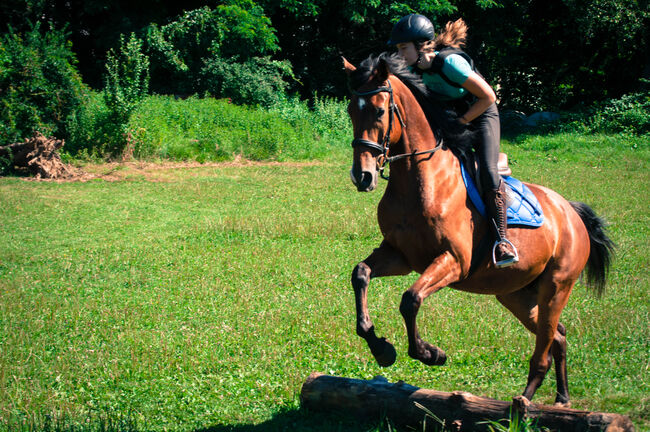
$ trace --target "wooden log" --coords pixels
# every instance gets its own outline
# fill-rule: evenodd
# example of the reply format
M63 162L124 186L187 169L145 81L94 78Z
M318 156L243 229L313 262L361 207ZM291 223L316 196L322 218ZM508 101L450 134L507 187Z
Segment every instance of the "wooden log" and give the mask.
M519 412L523 416L532 419L537 427L544 427L554 431L568 431L575 432L590 431L625 432L634 431L634 427L628 417L615 414L577 410L555 406L533 404L520 396L509 402L478 396L465 392L455 392L451 393L419 388L402 382L390 383L383 377L377 377L372 380L361 380L330 376L315 372L306 379L301 391L301 402L304 407L316 411L334 411L365 418L378 419L384 415L397 425L414 427L421 431L426 417L426 425L435 429L441 427L430 414L443 421L446 428L458 431L487 431L489 426L485 421L503 421L510 418L511 410Z

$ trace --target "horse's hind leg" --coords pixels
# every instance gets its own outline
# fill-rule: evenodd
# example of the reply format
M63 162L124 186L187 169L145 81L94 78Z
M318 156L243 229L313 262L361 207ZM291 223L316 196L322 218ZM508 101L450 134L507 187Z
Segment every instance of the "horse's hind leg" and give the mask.
M357 324L356 333L366 341L373 355L380 366L385 367L392 365L396 359L396 352L393 345L384 338L378 338L375 333L374 325L370 317L367 304L367 291L370 279L376 277L395 275L406 275L412 271L399 252L383 241L379 248L375 249L372 254L356 266L352 274L351 281L355 294Z
M500 295L496 298L517 317L528 330L534 334L538 334L538 293L537 284L536 282L518 291L505 295ZM546 364L544 375L545 375L554 359L555 361L557 393L555 402L564 406L570 406L566 362L566 330L563 324L558 322L550 348L546 355ZM544 377L543 375L532 392L538 388ZM532 393L526 396L525 392L526 397L532 398ZM531 360L531 375L532 373L532 358ZM529 375L529 386L531 378Z

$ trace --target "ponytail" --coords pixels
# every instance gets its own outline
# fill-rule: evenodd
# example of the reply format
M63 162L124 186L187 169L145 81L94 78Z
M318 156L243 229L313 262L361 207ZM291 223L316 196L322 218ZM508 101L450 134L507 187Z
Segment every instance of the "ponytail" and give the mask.
M449 21L446 25L444 31L439 34L433 41L428 41L422 44L418 49L424 52L429 52L447 47L455 48L458 49L464 46L467 36L468 27L462 18L455 21Z

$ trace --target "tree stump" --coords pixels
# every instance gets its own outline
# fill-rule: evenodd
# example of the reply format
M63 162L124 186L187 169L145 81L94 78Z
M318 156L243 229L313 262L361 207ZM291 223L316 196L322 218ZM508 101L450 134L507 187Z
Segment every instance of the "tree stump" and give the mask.
M0 147L0 159L8 160L8 164L15 170L29 173L39 179L53 179L66 178L74 175L74 170L63 163L57 151L64 145L64 141L53 138L47 138L37 131L33 137L24 141Z
M509 402L476 396L466 392L455 392L451 393L415 387L402 382L390 383L383 377L377 377L372 380L351 379L325 375L320 373L312 373L303 384L301 395L301 402L304 407L316 411L336 411L351 415L377 419L384 415L398 425L414 427L420 431L426 416L426 425L436 429L441 425L433 420L433 416L443 421L446 428L458 431L487 431L489 426L485 421L502 421L510 418L511 410L519 412L521 417L532 418L536 427L545 427L555 431L568 431L575 432L590 431L625 432L634 431L634 427L628 417L622 415L578 410L560 407L534 404L520 396Z

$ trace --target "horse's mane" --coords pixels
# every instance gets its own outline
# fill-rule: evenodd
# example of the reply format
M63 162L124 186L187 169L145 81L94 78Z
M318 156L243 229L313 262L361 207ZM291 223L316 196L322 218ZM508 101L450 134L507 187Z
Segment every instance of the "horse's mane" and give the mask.
M438 139L443 138L446 146L450 148L456 155L464 159L466 154L472 150L472 141L475 135L465 127L459 124L455 115L445 110L443 106L432 98L428 89L419 74L413 72L402 58L396 54L383 53L378 56L370 56L361 62L358 68L349 75L349 84L351 89L358 89L369 80L381 61L385 61L390 72L398 78L411 92L418 102L430 124L432 130Z

